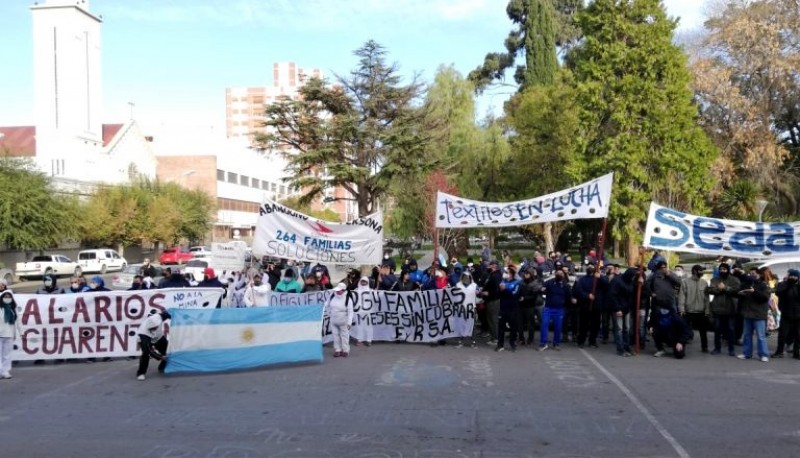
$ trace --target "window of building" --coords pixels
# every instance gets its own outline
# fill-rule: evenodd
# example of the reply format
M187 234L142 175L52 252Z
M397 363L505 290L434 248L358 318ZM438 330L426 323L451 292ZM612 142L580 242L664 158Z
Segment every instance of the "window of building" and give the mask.
M281 194L282 195L286 193L286 188L283 184L282 186L281 184L279 194Z
M228 172L227 175L227 181L230 183L236 184L238 179L238 175L236 173Z
M277 190L277 185L275 183L271 183L271 190L272 192L276 192Z
M217 181L225 181L225 173L223 170L217 169Z
M250 184L250 178L246 176L242 175L240 177L239 184L245 186L249 186Z
M268 191L270 183L267 181L262 181L261 184L261 189L264 190Z
M251 181L251 187L257 189L261 188L260 187L260 180L255 178L252 178Z

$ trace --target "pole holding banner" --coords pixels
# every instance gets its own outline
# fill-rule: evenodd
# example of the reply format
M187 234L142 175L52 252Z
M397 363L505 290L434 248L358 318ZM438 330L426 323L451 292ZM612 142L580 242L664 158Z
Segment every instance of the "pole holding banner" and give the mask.
M637 286L635 318L635 353L638 355L640 351L640 322L639 324L640 319L641 297L644 279L644 258L645 248L640 246L639 251L639 264L637 278Z

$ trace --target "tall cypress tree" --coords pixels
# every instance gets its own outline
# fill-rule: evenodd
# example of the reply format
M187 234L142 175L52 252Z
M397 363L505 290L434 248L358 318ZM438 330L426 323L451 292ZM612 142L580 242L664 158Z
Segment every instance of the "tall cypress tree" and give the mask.
M690 211L702 211L706 194L712 179L708 169L718 153L698 123L698 109L693 100L686 54L672 42L676 21L667 17L661 0L596 0L577 16L584 39L570 57L577 85L577 103L579 109L584 175L592 177L615 171L615 183L610 214L615 237L628 239L628 260L634 259L650 200Z

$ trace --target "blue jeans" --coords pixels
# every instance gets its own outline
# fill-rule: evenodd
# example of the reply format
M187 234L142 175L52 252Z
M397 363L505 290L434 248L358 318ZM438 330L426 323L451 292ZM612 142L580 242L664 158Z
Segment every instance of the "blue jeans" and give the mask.
M540 346L546 345L548 340L548 327L552 319L554 323L554 328L553 345L556 346L560 345L562 328L565 310L562 308L552 308L544 307L540 333Z
M621 354L625 352L630 352L629 336L631 325L631 313L624 313L622 317L617 316L614 313L614 337L618 353Z
M731 315L720 315L714 314L714 351L721 352L721 341L723 337L726 339L729 353L734 353L735 336L735 316Z
M752 357L753 351L753 331L756 332L758 343L758 357L769 357L769 352L767 347L766 332L766 320L744 318L743 354L747 357Z

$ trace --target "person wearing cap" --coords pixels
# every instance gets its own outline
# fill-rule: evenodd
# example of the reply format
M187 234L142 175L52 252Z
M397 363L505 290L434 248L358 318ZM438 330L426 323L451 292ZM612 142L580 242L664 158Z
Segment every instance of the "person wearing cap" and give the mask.
M699 332L701 344L701 351L707 354L709 350L707 333L709 329L709 321L711 318L711 313L709 296L707 290L709 286L708 282L702 278L705 269L700 265L694 265L691 270L691 276L685 280L679 293L678 304L678 311L688 322L693 329Z
M36 294L65 294L65 290L57 285L57 280L55 275L45 275L43 278L43 286L36 290Z
M2 318L0 318L0 378L5 379L11 379L12 360L11 355L14 345L14 341L21 333L20 321L17 312L17 304L14 297L13 291L9 289L4 289L0 294L0 307L2 310Z
M252 279L249 281L244 294L244 302L246 307L261 307L269 305L269 296L272 288L268 282L263 282L262 275L260 274L255 274Z
M739 301L738 306L743 318L743 338L742 353L736 356L740 359L751 359L753 355L753 331L757 336L757 347L758 359L762 362L769 362L769 353L766 336L766 326L769 309L769 300L771 293L771 289L767 283L766 275L767 267L763 267L755 271L755 277L751 277L748 282L739 292Z
M721 263L718 268L719 277L713 278L708 289L708 293L713 296L710 306L714 321L714 348L710 354L717 355L721 354L721 342L724 337L727 342L729 356L735 356L735 320L738 302L738 293L741 288L740 280L731 274L729 264Z
M348 357L350 352L350 330L354 315L352 292L348 291L345 283L339 283L333 290L333 292L326 304L328 315L330 319L331 330L333 334L334 357Z
M139 326L138 331L141 353L137 374L137 380L141 381L145 380L150 358L160 361L158 368L158 372L163 372L167 363L167 357L166 355L168 344L164 328L165 322L171 319L171 315L165 311L158 313L154 313L147 317Z
M221 308L223 299L227 296L227 289L226 285L219 280L214 269L209 267L206 267L203 272L203 280L198 283L197 287L204 288L219 288L223 290L223 294L218 301L216 308Z
M296 279L296 275L295 270L291 267L287 267L281 279L278 283L275 288L276 292L280 292L301 293L303 288L302 284Z
M790 269L785 280L778 283L776 287L776 293L781 311L781 318L776 352L772 354L772 358L783 358L786 345L793 342L793 359L800 359L800 270L794 269Z

